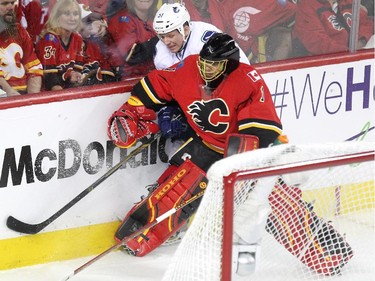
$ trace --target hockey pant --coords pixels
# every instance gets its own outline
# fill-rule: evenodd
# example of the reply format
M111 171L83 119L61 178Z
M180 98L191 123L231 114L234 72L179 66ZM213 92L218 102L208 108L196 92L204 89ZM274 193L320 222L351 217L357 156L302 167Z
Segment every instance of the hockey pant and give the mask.
M266 227L267 231L274 236L276 240L295 256L304 264L314 271L328 276L338 274L343 266L352 258L353 254L352 248L345 240L329 223L318 217L313 210L313 206L302 200L302 194L299 188L292 186L288 186L282 181L281 185L275 186L269 197L269 201L273 212L269 215Z
M115 239L120 242L124 238L129 236L137 230L152 222L161 215L184 202L205 189L207 185L207 180L204 172L189 160L186 160L180 167L174 167L174 172L150 194L130 210L120 225L115 234ZM194 214L198 207L202 196L193 201L153 227L143 232L141 235L130 240L124 246L130 253L136 256L143 256L154 250L184 226L189 218Z

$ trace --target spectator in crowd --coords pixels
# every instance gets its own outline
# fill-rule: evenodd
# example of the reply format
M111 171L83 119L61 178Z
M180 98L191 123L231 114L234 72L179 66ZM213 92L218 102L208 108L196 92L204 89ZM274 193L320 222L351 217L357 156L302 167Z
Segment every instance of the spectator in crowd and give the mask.
M152 27L152 22L156 13L158 0L126 0L126 7L117 12L110 20L108 26L108 31L114 40L114 43L118 50L122 58L124 66L122 75L124 80L125 79L130 76L146 74L155 67L152 60L153 54L146 51L153 50L158 39ZM139 63L135 65L127 62L127 57L130 57L136 45L143 47L143 53L145 57L142 63Z
M0 0L0 85L7 94L9 96L21 94L34 93L40 92L41 88L43 72L41 63L40 62L36 55L33 43L28 33L17 20L15 10L16 1Z
M126 0L108 0L108 3L106 9L106 18L108 22L116 13L123 9L126 9L126 4L127 6ZM92 0L90 1L94 1L96 0Z
M32 38L34 43L35 43L39 40L39 36L45 24L48 19L50 12L55 4L57 0L19 0L22 4L22 9L21 13L25 20L23 23ZM105 17L107 5L110 0L77 0L78 3L86 6L90 6L91 11L101 14Z
M38 56L42 63L44 71L44 86L46 90L59 90L76 86L81 85L84 80L82 73L84 60L83 59L83 40L79 32L81 24L81 11L78 3L74 0L58 0L54 6L42 32L40 39L36 46Z
M110 35L107 31L107 23L101 14L92 12L84 5L80 4L82 15L82 28L80 32L84 40L84 61L86 62L84 66L83 73L87 75L85 85L104 83L109 82L114 82L118 80L118 72L121 65L121 58L117 52L117 48L113 48L113 41Z
M88 0L90 10L94 13L97 13L103 16L104 20L108 22L113 15L120 10L126 7L126 3L125 0Z
M49 14L56 2L56 0L22 0L22 7L23 15L25 19L25 26L33 41L35 45L39 39L40 34L47 20L48 20Z
M368 16L373 18L374 16L374 0L361 0L361 5L366 9L367 13Z
M89 0L89 9L94 13L96 13L102 15L104 19L106 19L107 11L108 6L110 2L109 0Z
M222 31L232 36L235 36L235 30L233 24L228 24L228 20L229 16L226 11L223 7L221 3L216 0L184 0L183 3L186 7L190 14L192 21L201 21L213 24Z
M293 51L294 57L310 55L317 55L345 51L349 51L349 43L352 15L352 0L301 0L298 4L298 9L296 15L296 20L293 32ZM374 22L368 17L365 9L361 8L360 13L357 49L363 48L374 33Z
M229 17L228 22L232 22L236 30L235 39L249 57L252 63L284 59L288 58L291 54L292 49L291 30L294 20L296 9L296 5L294 1L288 0L252 0L254 1L242 0L235 1L227 0L218 0L222 5L224 10L228 11Z

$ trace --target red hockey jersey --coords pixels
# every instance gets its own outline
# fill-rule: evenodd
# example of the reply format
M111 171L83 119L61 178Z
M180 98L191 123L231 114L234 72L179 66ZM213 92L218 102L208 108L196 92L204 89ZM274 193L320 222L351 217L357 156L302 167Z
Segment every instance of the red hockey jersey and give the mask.
M142 43L157 35L156 34L153 29L152 24L152 20L145 22L140 19L125 9L122 9L115 15L110 19L108 26L108 31L112 36L114 40L114 43L118 50L124 61L124 68L125 76L139 75L143 75L147 74L150 70L155 69L152 59L148 61L138 65L132 66L126 64L125 61L126 57L130 51L134 43Z
M272 142L282 132L282 125L276 113L272 98L268 88L260 75L252 66L240 63L239 67L227 76L211 94L207 94L203 87L204 83L199 73L197 62L198 55L191 55L178 65L175 70L153 70L133 88L132 94L138 97L146 106L155 110L172 101L176 101L183 111L190 126L207 145L217 151L223 151L228 134L239 132L258 136L260 140L260 147L265 146Z
M0 33L0 67L2 71L2 75L9 84L11 86L18 91L27 91L27 79L29 75L43 76L43 72L41 63L37 57L34 48L34 46L28 33L20 24L17 24L18 32L18 36L10 36L7 31Z
M236 34L234 26L229 20L230 18L229 14L227 14L227 10L224 8L222 4L215 0L208 0L207 18L193 5L192 1L184 1L184 4L189 12L192 21L201 21L206 22L212 24L222 31L232 36L232 37L236 37Z
M100 67L100 73L104 76L103 79L104 82L110 82L106 79L110 79L110 81L114 81L116 79L117 71L120 66L120 61L115 62L112 57L106 56L105 50L101 49L101 44L98 43L98 41L88 39L84 39L84 61L85 63L83 67L88 69L91 70L98 69L96 68Z
M257 37L261 35L271 28L278 25L293 22L296 10L296 5L288 0L269 1L259 0L255 0L251 1L247 0L238 0L234 1L230 0L222 0L221 3L226 11L228 12L230 17L229 22L233 24L236 30L235 40L237 41L246 54L250 54L252 52L257 53Z
M343 16L338 16L333 10L329 2L320 0L301 0L298 5L298 10L296 16L295 26L293 32L293 36L299 40L311 55L324 54L349 50L348 41L349 43L349 34L346 28L350 28L352 24L352 0L338 0L338 12ZM360 9L360 14L358 39L364 38L367 42L374 32L374 21L367 17L365 10Z
M40 34L49 16L51 10L56 2L56 0L22 0L23 11L27 24L27 28L26 28L35 44L38 40Z
M36 46L37 54L43 66L45 78L45 87L48 91L53 85L59 85L65 88L70 87L70 82L65 78L67 78L66 74L72 70L81 71L84 63L83 52L83 40L80 34L73 32L70 39L68 46L65 46L58 35L50 32L45 34L39 41Z

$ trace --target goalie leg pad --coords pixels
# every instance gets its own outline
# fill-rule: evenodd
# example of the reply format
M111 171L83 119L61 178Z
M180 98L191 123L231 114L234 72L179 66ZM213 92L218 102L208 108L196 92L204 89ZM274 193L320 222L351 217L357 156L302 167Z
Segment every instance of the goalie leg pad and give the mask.
M176 169L170 177L156 188L149 196L145 198L131 209L119 227L115 234L115 239L119 242L126 237L131 236L133 232L142 227L155 221L155 219L176 206L186 201L206 188L207 184L206 174L188 159L183 164ZM195 213L200 203L201 197L182 208L166 219L162 221L150 229L146 230L143 234L128 241L125 246L136 256L143 256L149 253L159 246L184 226L189 218Z
M341 269L353 256L353 252L350 246L340 234L329 223L318 217L313 210L313 206L302 200L301 190L298 187L288 186L284 183L280 186L276 186L269 196L269 200L272 210L267 222L266 230L273 235L275 239L291 253L300 259L302 263L306 265L315 272L329 276L339 274Z

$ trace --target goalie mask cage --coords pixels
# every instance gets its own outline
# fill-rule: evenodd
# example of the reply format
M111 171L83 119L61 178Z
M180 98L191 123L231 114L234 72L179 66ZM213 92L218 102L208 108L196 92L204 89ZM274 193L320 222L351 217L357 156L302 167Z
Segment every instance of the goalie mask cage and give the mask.
M355 142L303 145L286 144L243 153L229 157L215 163L207 173L209 183L200 205L189 228L177 249L163 277L163 281L185 281L274 280L344 280L374 280L375 240L374 221L375 215L374 170L374 142ZM244 243L243 236L248 243L256 243L256 254L239 258L237 263L233 245ZM284 193L287 199L280 197L280 192Z

